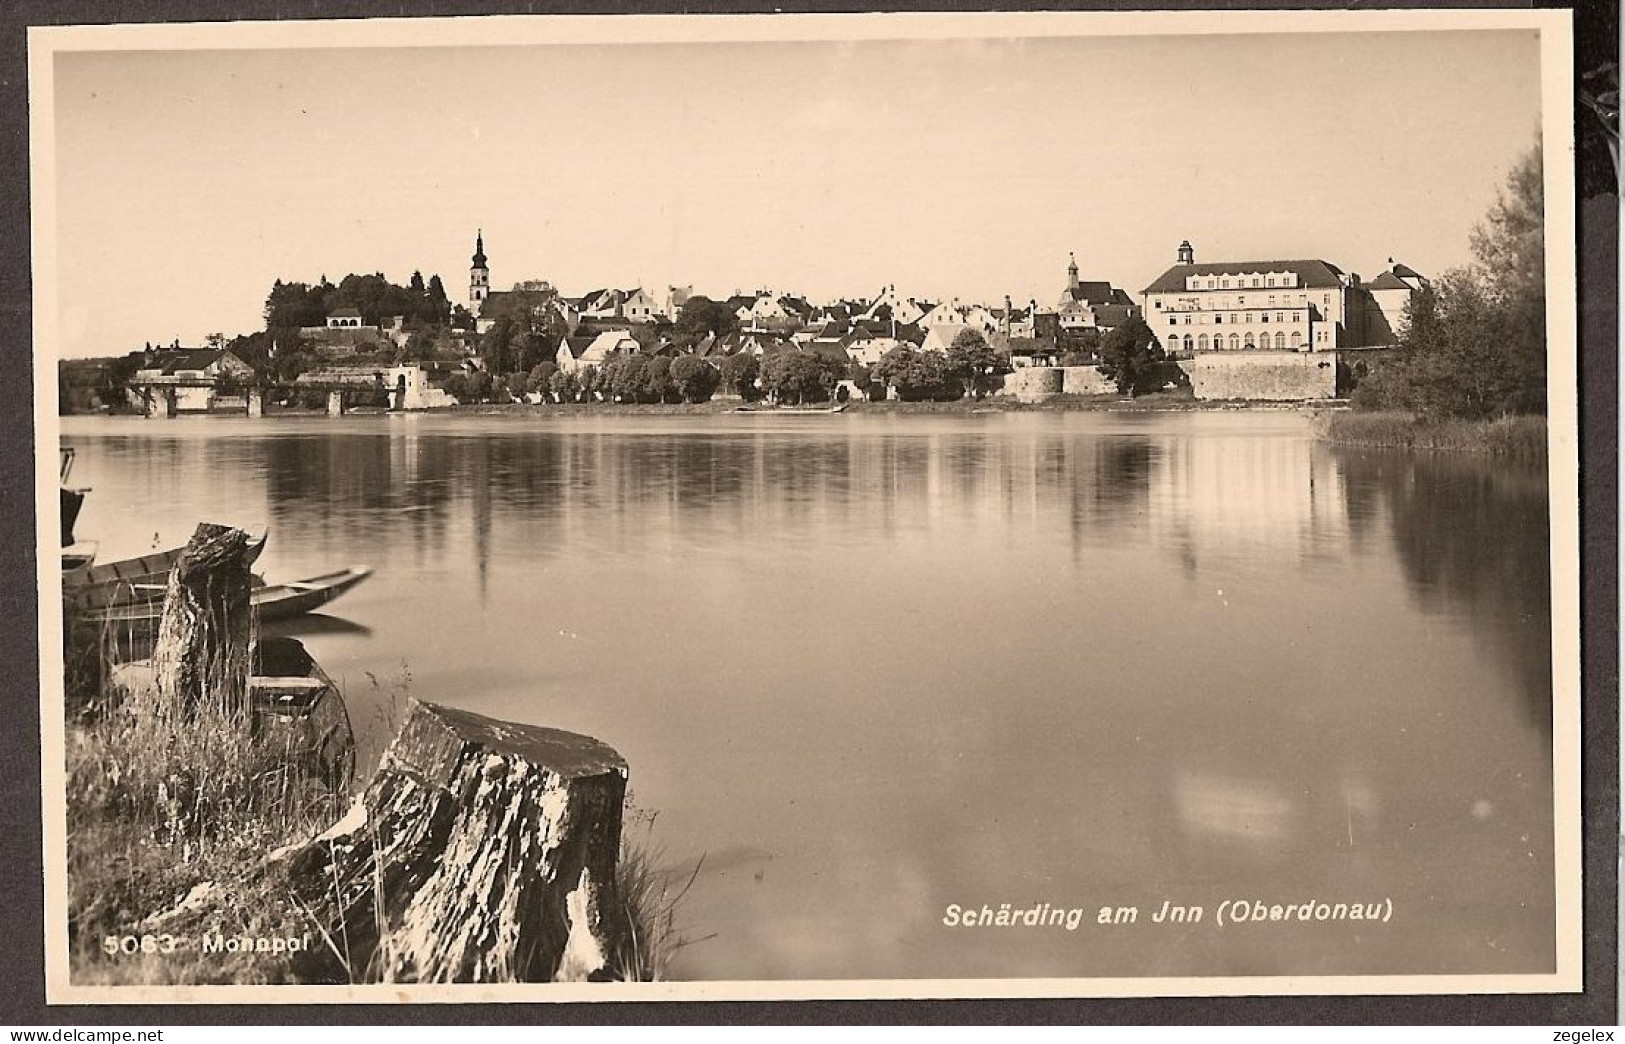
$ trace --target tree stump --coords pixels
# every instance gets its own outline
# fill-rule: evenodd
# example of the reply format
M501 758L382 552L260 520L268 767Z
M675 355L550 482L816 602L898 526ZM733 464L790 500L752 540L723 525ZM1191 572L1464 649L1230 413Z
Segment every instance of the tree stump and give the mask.
M155 687L162 708L181 717L189 716L202 703L231 715L247 715L251 611L250 539L242 530L210 523L200 524L170 572L153 657Z
M448 983L591 981L619 978L630 952L628 926L614 890L628 767L614 750L592 738L551 729L509 723L414 700L374 779L349 812L320 837L276 852L228 891L251 902L292 900L318 927L288 958L293 979L309 983L409 982ZM204 885L180 907L148 922L154 929L196 936L213 932L226 889Z

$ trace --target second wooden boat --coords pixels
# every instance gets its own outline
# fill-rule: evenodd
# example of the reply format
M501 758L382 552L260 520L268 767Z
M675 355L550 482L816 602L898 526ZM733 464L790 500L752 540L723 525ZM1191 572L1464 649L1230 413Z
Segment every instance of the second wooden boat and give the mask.
M80 568L63 576L63 598L71 611L98 610L116 606L154 604L162 601L170 572L185 548L179 547L142 556ZM251 533L245 561L251 565L264 549L268 532Z

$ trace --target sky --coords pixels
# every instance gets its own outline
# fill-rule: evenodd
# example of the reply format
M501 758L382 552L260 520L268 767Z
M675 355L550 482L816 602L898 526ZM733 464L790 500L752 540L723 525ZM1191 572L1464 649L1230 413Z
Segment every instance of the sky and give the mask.
M1054 300L1064 287L1068 251L1076 252L1083 279L1107 280L1136 294L1172 263L1179 241L1189 238L1199 261L1322 258L1371 278L1394 256L1429 276L1471 260L1467 238L1518 156L1537 141L1540 106L1539 36L1532 30L1420 32L72 52L54 59L59 355L119 355L148 341L199 344L208 333L257 330L270 283L376 271L404 284L414 269L441 275L454 301L464 301L475 230L483 227L493 287L545 278L570 295L601 287L691 285L712 297L760 287L822 299L872 295L886 283L923 299Z

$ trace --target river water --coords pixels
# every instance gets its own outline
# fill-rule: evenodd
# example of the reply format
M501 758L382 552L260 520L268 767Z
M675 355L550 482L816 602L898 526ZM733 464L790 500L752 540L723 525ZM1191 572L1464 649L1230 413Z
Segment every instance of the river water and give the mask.
M199 520L270 526L261 571L274 583L357 563L376 570L370 580L294 630L344 688L366 745L380 743L384 691L598 736L627 757L639 825L682 877L700 865L677 919L690 938L671 974L706 979L1288 975L1538 972L1554 969L1550 631L1545 474L1476 458L1334 448L1314 441L1296 413L1036 413L940 416L495 417L64 419L64 442L79 451L74 482L93 487L77 528L108 560L182 542ZM1221 902L1392 904L1386 920L1215 924ZM1088 911L1078 928L944 925L950 905L996 914L1002 905ZM1163 902L1204 908L1201 922L1153 922ZM1136 924L1097 924L1100 907L1139 907Z

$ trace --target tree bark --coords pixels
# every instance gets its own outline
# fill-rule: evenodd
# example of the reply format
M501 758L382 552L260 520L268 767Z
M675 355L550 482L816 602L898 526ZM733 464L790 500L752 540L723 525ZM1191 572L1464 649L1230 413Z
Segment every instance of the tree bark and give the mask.
M209 523L200 524L169 575L153 658L155 686L162 708L180 717L190 716L200 704L247 719L251 610L250 540L242 530Z
M484 983L606 980L626 976L631 952L628 922L614 888L628 767L616 752L596 739L551 729L509 723L414 700L374 779L347 814L318 838L276 852L228 891L251 902L292 901L315 925L308 947L289 955L291 978L304 983ZM183 934L208 933L220 922L227 889L205 885L180 907L148 922L152 929Z

